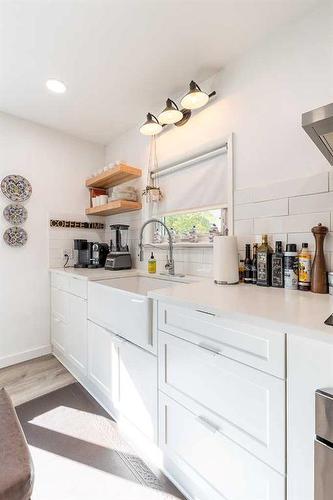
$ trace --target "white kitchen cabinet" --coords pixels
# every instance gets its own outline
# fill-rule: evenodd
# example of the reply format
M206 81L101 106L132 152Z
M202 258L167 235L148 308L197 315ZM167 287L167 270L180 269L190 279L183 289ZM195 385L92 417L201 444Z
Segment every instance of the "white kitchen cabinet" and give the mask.
M151 441L157 441L157 377L157 358L153 355L125 340L114 336L113 340L117 354L117 381L114 385L118 388L117 394L114 398L114 404L119 412L120 418L124 418L133 425Z
M285 500L285 477L266 465L227 437L201 415L193 413L162 393L160 393L159 399L160 435L159 442L161 447L183 474L182 480L183 484L188 482L193 498L199 498L203 500L221 499L226 500ZM196 490L196 483L206 483L207 487Z
M230 358L281 378L285 380L285 334L255 325L248 321L231 320L200 309L194 310L189 308L158 302L158 329L163 331L219 352Z
M68 333L68 355L70 360L81 373L86 374L87 372L87 301L75 295L68 294L69 310Z
M68 345L68 337L69 329L68 331L69 309L68 294L62 290L52 287L51 290L51 341L53 346L57 349L63 354L67 351Z
M112 333L88 320L88 377L97 388L111 403L112 400Z
M205 416L211 423L225 435L283 474L285 473L285 382L277 378L191 343L159 331L159 388L186 407Z
M55 349L61 356L65 356L71 364L74 376L85 375L87 372L87 301L79 296L64 290L64 288L71 290L71 278L63 277L59 274L61 280L53 278L52 283L62 288L51 286L51 342Z

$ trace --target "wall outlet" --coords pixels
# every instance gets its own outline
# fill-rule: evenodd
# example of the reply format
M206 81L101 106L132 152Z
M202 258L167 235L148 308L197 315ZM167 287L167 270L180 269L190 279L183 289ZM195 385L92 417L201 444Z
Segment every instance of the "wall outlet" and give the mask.
M75 258L74 257L74 252L72 248L70 249L63 249L63 259L67 258L66 255L68 255L70 260L71 259Z

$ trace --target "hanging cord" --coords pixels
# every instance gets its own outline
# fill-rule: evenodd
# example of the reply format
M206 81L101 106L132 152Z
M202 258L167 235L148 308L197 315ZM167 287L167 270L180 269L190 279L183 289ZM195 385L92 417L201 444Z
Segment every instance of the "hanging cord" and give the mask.
M65 255L64 253L64 258L65 256L66 260L63 267L64 267L64 269L68 266L69 260L69 255L66 253Z

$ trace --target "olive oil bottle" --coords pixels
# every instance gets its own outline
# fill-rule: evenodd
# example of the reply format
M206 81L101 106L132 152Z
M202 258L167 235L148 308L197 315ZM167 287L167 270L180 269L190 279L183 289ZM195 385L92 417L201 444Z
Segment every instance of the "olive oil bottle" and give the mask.
M269 244L268 245L268 240L267 235L262 235L262 244L258 247L257 256L257 285L260 286L267 286L265 287L271 286L271 273L272 255L273 251Z

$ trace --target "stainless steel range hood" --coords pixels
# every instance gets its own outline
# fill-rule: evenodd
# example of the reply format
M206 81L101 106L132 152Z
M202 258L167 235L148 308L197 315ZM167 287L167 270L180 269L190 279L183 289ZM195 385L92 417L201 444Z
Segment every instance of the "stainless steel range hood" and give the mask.
M332 166L333 164L333 103L302 114L302 126L307 133Z

